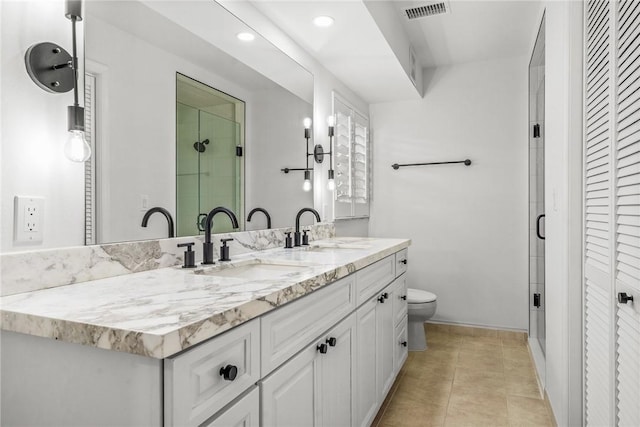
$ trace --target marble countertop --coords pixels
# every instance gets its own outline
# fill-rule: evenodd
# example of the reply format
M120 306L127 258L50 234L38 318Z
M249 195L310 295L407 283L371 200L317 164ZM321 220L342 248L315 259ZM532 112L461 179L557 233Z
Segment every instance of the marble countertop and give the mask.
M349 238L334 238L312 242L310 247L287 249L273 249L232 256L232 261L194 269L170 267L18 294L0 298L1 329L111 350L121 351L156 358L166 358L346 276L408 246L410 241L405 239ZM260 264L251 278L251 269Z

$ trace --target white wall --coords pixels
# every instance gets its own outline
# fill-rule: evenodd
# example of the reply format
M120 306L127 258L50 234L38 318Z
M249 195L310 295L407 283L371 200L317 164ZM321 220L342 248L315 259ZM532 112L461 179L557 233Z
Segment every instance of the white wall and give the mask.
M312 117L312 106L301 99L284 90L267 90L253 92L253 106L256 113L252 115L250 123L254 129L261 129L258 133L254 133L252 143L248 145L246 152L246 179L249 184L246 189L246 209L247 214L252 208L261 207L268 211L272 220L272 228L294 226L296 213L303 207L313 207L313 193L303 191L302 187L304 176L303 171L293 171L286 174L280 170L285 167L294 168L305 168L306 141L304 137L303 121L305 117ZM246 225L247 231L266 227L266 218L259 212ZM305 214L300 224L312 224L315 220L312 215ZM311 141L308 149L314 149Z
M546 5L546 89L545 110L546 122L545 143L546 269L546 388L558 425L582 425L582 275L581 271L582 259L582 101L582 2L564 2L548 1Z
M68 161L62 152L67 136L67 106L73 104L73 93L51 94L39 88L30 78L25 69L24 56L26 51L32 44L45 41L55 42L71 52L71 22L64 17L64 1L52 0L46 2L40 1L0 2L1 15L0 36L1 44L0 53L2 73L1 80L1 156L2 160L1 181L1 231L0 252L50 248L59 246L80 245L84 244L84 201L83 188L84 165ZM34 244L19 244L13 242L14 195L44 197L43 242ZM64 223L78 225L73 227L60 227ZM79 40L78 50L82 53L82 40ZM78 24L78 32L82 34L82 24Z
M467 324L525 330L528 326L528 210L527 57L520 57L427 70L424 100L375 104L371 106L374 172L374 191L370 232L371 236L412 238L408 286L433 291L438 295L438 309L434 320ZM393 170L390 164L458 160L472 159L472 166L446 165L410 167Z

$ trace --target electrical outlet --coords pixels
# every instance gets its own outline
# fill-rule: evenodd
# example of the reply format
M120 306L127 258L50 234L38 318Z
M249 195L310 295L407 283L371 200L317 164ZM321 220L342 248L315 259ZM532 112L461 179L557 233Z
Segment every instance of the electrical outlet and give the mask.
M14 217L14 238L16 242L35 243L43 242L44 198L38 197L15 196L14 201L15 212Z

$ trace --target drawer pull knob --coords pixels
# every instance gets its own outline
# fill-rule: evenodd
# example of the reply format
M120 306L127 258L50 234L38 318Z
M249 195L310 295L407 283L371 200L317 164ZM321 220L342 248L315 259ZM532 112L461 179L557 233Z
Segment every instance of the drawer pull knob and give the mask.
M404 300L405 301L407 300L407 296L405 295L401 296L400 295L400 299Z
M401 263L405 265L407 265L407 261L408 263L407 259L403 259L398 262Z
M626 304L630 301L634 301L634 297L623 292L619 292L621 293L618 293L618 302L622 304Z
M381 303L384 303L385 299L384 296L381 295L377 300Z
M317 345L317 351L318 351L322 354L326 354L328 349L327 345L324 343Z
M387 294L386 292L382 294L382 296L384 299L388 299L389 296L388 293Z
M225 366L220 369L220 375L225 379L223 380L232 381L236 379L238 370L236 366L230 364Z
M335 337L331 337L326 340L326 342L330 345L328 346L334 347L336 346L337 340Z
M403 347L407 347L407 341L404 341L400 343Z

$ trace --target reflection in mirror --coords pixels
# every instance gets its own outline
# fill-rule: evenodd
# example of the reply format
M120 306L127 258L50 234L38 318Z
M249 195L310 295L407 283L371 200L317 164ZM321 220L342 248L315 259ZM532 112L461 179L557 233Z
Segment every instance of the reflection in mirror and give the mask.
M254 32L214 1L105 1L93 0L85 3L85 59L87 104L94 131L91 137L95 155L95 167L88 168L86 182L94 182L87 189L87 219L95 211L95 218L88 221L95 244L167 237L167 222L160 214L150 217L147 228L140 225L147 209L158 207L166 209L175 220L178 236L202 234L201 218L213 208L221 205L234 211L243 230L245 225L245 209L264 208L271 214L273 227L291 226L299 208L313 206L313 193L301 190L302 175L280 173L281 166L302 166L305 161L304 118L313 116L313 76L259 35L251 42L240 41L236 36L239 32ZM214 224L214 232L230 231L231 223L221 217ZM250 223L251 229L266 228L266 221L261 216ZM235 146L243 147L242 157L236 156Z
M243 212L243 159L245 112L245 103L240 100L178 73L176 80L177 93L176 116L177 191L176 204L178 236L186 236L195 235L205 231L205 221L208 213L214 208L219 206L226 207L234 212ZM231 223L228 219L224 222L221 218L214 223L213 233L233 231Z

